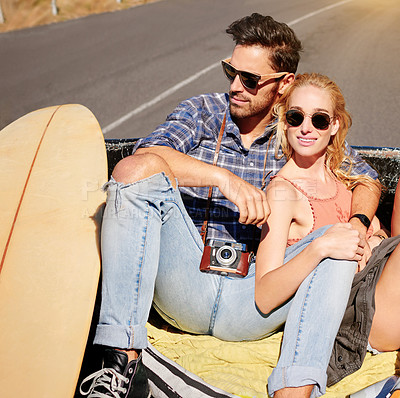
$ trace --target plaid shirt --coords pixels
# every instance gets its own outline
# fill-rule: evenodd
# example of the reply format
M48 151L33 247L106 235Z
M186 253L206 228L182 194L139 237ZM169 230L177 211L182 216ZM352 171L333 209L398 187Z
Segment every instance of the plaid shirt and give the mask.
M265 156L268 147L265 175L265 183L268 184L270 177L276 174L287 161L280 150L275 158L275 131L273 123L266 127L264 134L256 139L248 150L243 146L237 125L232 121L229 111L228 103L229 99L228 94L219 94L215 93L194 97L182 102L152 134L138 141L133 151L140 147L167 146L212 165L219 132L226 111L226 124L218 159L217 165L226 168L246 181L259 188L263 186L264 164ZM207 238L238 242L248 244L255 251L260 235L260 230L252 225L243 225L238 223L239 214L236 206L222 195L218 188L213 188L213 197L208 226ZM188 213L199 230L203 224L208 193L208 187L179 187ZM353 174L367 174L376 179L378 174L366 163L348 146L354 159ZM269 138L272 143L268 146Z

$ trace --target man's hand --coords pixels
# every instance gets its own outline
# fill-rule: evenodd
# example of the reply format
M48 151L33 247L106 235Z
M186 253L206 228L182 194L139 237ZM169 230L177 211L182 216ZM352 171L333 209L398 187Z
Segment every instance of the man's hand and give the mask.
M384 230L380 230L378 231L379 235L373 235L369 237L364 247L364 253L363 257L359 263L358 270L358 272L365 268L366 265L372 254L373 249L378 246L379 246L382 241L382 238L378 236L384 236L386 239L387 235Z
M361 223L361 222L357 217L349 219L349 223L351 224L352 228L358 232L360 238L360 242L359 245L363 248L364 252L361 259L359 260L358 265L357 272L359 272L363 269L364 269L368 260L371 255L371 252L370 248L367 243L366 239L366 235L367 229L365 225Z
M369 245L367 241L365 245L363 248L364 249L364 253L361 259L358 263L357 273L363 270L366 266L368 261L371 256L372 251L370 246Z
M217 186L225 197L233 203L239 208L240 215L239 222L243 224L255 224L259 226L265 223L270 213L269 205L268 205L265 192L255 187L228 170L224 168L208 164L202 161L195 159L172 148L161 146L156 146L148 148L139 148L134 156L148 153L157 155L163 159L167 164L173 176L179 180L179 186L199 187L197 186Z
M366 244L366 237L367 229L364 224L362 224L360 220L358 218L354 217L349 220L349 222L353 228L354 229L357 231L358 231L360 239L360 246L364 248L364 247Z
M239 222L243 224L255 224L259 227L266 222L270 212L270 210L265 192L255 187L234 174L229 172L221 181L218 187L224 196L238 207L240 214Z
M381 192L381 189L377 186L370 184L368 186L363 184L359 184L353 189L351 212L352 215L357 214L365 214L371 221L374 216L378 206ZM349 222L352 226L355 229L359 232L361 241L360 244L363 248L365 246L367 229L361 222L358 218L354 217L349 220Z

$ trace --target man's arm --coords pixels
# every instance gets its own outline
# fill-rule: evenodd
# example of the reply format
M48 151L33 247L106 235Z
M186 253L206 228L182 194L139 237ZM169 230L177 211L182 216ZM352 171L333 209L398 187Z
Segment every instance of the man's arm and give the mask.
M368 217L369 220L372 220L374 216L378 206L381 193L381 189L374 185L370 184L368 187L362 184L357 185L353 191L351 211L351 217L355 214L362 214ZM359 231L362 242L362 246L366 245L365 244L365 238L367 230L367 227L362 223L360 219L354 217L349 221L355 229Z
M149 153L155 154L164 159L171 169L180 186L195 187L212 186L216 187L219 186L225 174L229 174L228 170L215 166L194 158L170 147L166 146L159 146L155 146L138 148L133 156Z
M193 158L181 152L166 146L153 146L153 147L138 148L133 156L149 153L158 155L167 163L178 182L180 186L211 186L218 187L224 196L238 207L240 214L239 222L245 224L255 224L260 225L266 222L270 212L265 192L255 187L228 170Z
M381 193L381 189L372 184L366 185L359 184L353 191L351 211L351 216L358 214L362 214L368 217L369 220L372 220L378 206ZM345 144L346 148L346 153L349 157L351 162L351 175L367 175L373 179L378 180L378 173L359 155L357 151L346 142ZM359 231L363 247L365 244L365 237L368 228L357 218L351 218L350 222L354 228Z

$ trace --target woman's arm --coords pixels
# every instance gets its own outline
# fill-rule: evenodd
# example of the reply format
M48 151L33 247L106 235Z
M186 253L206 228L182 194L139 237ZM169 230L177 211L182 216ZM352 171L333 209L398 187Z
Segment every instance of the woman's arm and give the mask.
M323 236L314 240L300 253L288 262L283 264L287 241L292 220L295 218L296 202L293 198L293 192L288 194L288 187L284 182L274 180L269 186L267 193L267 199L271 209L271 213L266 223L263 227L262 235L256 259L255 300L258 307L263 313L268 313L293 296L302 282L313 269L326 257L359 261L363 250L359 248L359 239L358 232L351 228L350 224L337 224L326 231Z

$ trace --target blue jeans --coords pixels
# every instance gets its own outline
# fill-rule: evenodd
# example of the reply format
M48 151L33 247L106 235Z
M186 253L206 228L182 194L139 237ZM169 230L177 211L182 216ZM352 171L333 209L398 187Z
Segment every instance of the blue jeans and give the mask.
M286 322L282 353L277 367L268 381L270 393L286 386L313 384L323 393L326 385L326 371L333 343L345 309L355 269L355 263L326 259L306 278L293 299L266 315L259 311L254 302L255 266L253 261L246 277L226 276L200 272L199 267L203 249L203 244L197 229L187 213L178 190L174 189L167 177L161 173L135 183L126 185L110 180L106 187L108 192L106 209L103 218L101 247L103 272L101 312L94 343L124 349L142 349L147 347L147 335L146 324L152 304L163 318L178 328L191 333L212 335L223 340L234 341L257 340L272 334ZM327 227L314 232L301 241L287 249L285 261L296 255L315 238L323 234Z

